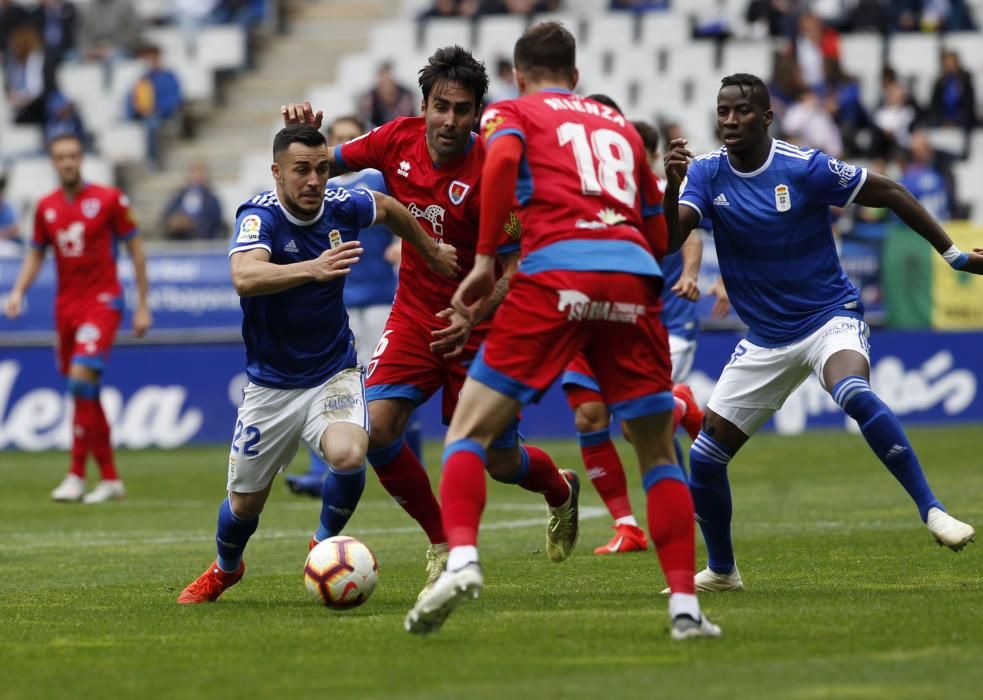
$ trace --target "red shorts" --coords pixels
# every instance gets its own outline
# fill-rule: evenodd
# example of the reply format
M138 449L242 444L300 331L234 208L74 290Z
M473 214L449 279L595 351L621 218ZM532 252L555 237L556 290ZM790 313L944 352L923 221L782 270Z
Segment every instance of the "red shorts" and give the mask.
M518 272L512 280L507 298L495 315L493 328L469 372L471 377L523 403L537 400L580 351L594 372L602 399L619 421L671 410L673 405L668 336L658 317L659 291L651 278L627 273L550 271L529 275Z
M56 335L56 359L60 373L67 374L71 364L80 364L101 372L105 367L122 315L119 309L105 304L93 302L91 305L62 308L57 308L55 313Z
M366 400L370 402L374 400L399 398L406 399L418 406L427 401L438 389L442 390L442 411L445 422L449 422L454 410L470 364L477 353L487 331L487 326L471 334L462 354L452 359L444 359L430 350L429 346L433 339L431 331L444 327L443 322L436 318L428 324L394 305L387 322L383 334L366 368Z
M579 351L565 368L562 375L561 383L569 405L574 410L586 403L603 402L598 383L584 353Z

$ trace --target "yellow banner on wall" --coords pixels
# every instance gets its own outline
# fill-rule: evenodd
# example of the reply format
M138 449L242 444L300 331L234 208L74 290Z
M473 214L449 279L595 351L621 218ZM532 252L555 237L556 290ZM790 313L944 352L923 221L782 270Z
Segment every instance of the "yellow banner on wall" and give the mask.
M983 276L954 271L938 254L933 251L933 327L943 329L960 329L983 328ZM945 225L945 229L960 250L968 252L974 248L983 248L983 226L966 222L950 222Z

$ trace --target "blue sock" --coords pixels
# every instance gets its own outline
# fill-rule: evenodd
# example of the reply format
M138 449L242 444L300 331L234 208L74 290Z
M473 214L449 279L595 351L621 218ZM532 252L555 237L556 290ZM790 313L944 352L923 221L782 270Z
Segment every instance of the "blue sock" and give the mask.
M315 450L309 449L310 458L308 472L303 476L322 476L328 471L328 464L319 456Z
M414 453L421 464L425 464L423 454L423 438L422 421L414 414L410 419L407 428L404 433L405 439L411 451Z
M856 420L865 439L875 454L904 488L917 506L921 519L926 522L928 511L933 507L944 509L929 487L920 463L895 414L872 390L867 379L859 376L849 376L837 383L830 392L834 399L849 416Z
M674 437L673 440L674 448L677 459L677 463L685 474L686 470L686 465L680 443L677 437Z
M217 562L220 569L226 572L233 572L237 570L241 561L244 550L249 539L258 527L259 515L249 519L241 519L233 513L228 497L220 504L216 534L217 552Z
M364 465L358 471L337 472L330 464L322 486L322 507L319 526L315 535L316 540L321 541L339 534L345 526L353 513L359 501L365 485L365 469Z
M690 448L690 487L696 514L708 551L708 567L716 573L728 574L734 569L735 563L731 534L732 502L727 470L727 466L732 456L725 446L701 431Z

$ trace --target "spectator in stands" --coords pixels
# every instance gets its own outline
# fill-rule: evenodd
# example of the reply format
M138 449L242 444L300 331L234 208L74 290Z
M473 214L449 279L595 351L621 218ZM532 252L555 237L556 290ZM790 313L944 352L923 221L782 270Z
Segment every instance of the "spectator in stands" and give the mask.
M886 34L892 26L892 9L890 0L858 0L850 13L849 20L850 30L858 32L870 32L875 31Z
M748 3L745 13L745 21L752 27L751 34L757 37L768 35L775 37L790 36L794 33L794 20L795 0L752 0Z
M814 90L806 89L795 103L789 107L782 121L782 129L787 139L799 145L820 150L836 157L841 157L843 148L842 138L840 131L819 95Z
M872 148L873 155L890 158L900 149L905 149L909 146L911 131L918 119L919 113L906 88L894 75L890 67L886 67L883 73L882 86L884 101L875 111L872 119L875 130Z
M949 160L944 155L936 153L931 145L926 129L917 129L910 134L910 150L906 157L902 157L903 169L900 181L935 219L943 222L951 219L954 201L954 183Z
M67 54L75 49L77 13L74 4L67 0L42 0L38 6L32 10L32 19L42 37L45 53L52 65L57 65L64 59Z
M189 166L187 184L178 190L164 210L162 219L163 229L167 238L173 240L202 240L222 237L224 230L220 203L210 186L207 166L201 161L195 161Z
M840 129L842 136L845 155L855 155L859 150L857 139L860 132L869 126L870 118L861 100L861 89L858 79L845 73L838 58L827 58L824 62L825 85L824 94L827 109Z
M637 12L656 11L665 11L669 9L670 4L670 0L610 0L609 9L614 10L625 10Z
M513 99L519 96L515 80L513 68L511 59L501 58L500 56L495 63L496 69L494 74L491 78L491 83L488 94L487 103L491 103L503 100Z
M186 48L191 54L196 50L198 34L202 25L209 23L213 14L219 8L220 0L174 0L172 19L181 29L185 39Z
M141 44L142 22L133 5L132 0L91 0L82 15L79 34L79 43L82 54L88 59L99 60L111 59L119 55L132 55Z
M162 66L160 47L152 45L145 45L139 50L139 54L146 64L146 71L138 80L128 95L127 104L127 114L130 119L143 122L146 128L148 157L152 167L159 167L161 162L160 143L160 132L166 122L180 115L183 104L183 100L180 82L175 73Z
M44 129L45 143L50 143L54 138L69 134L73 134L86 148L88 144L88 137L82 120L74 103L57 88L53 88L49 93L46 99Z
M772 98L772 108L776 118L780 122L789 108L805 88L803 82L792 44L788 43L772 52L772 77L769 83L768 88Z
M418 110L413 94L407 88L396 81L389 62L384 62L378 69L376 85L359 98L358 104L359 118L374 126L380 126L398 117L415 115Z
M11 203L7 202L4 197L6 185L6 175L0 172L0 257L20 257L23 252L23 244L15 210Z
M418 19L422 21L434 18L458 17L461 13L459 0L434 0L433 4L426 10L419 15Z
M11 107L15 124L43 124L45 101L53 73L45 59L41 37L32 24L22 24L11 31L8 37L8 51L4 68L4 82L7 99Z
M9 35L13 30L30 21L29 15L26 9L16 1L12 0L0 0L0 64L2 64L5 60Z
M463 0L460 4L460 14L467 16L499 14L507 14L528 16L535 13L548 12L557 9L558 3L554 0Z
M838 35L832 28L825 26L819 18L811 12L804 12L798 18L798 33L795 43L796 58L801 74L802 80L807 88L821 90L824 82L823 62L827 58L839 56Z
M235 22L247 27L255 26L264 20L268 11L267 0L220 0L211 14L211 21L219 23L228 23Z
M931 100L929 118L930 123L935 126L952 126L970 130L976 125L976 99L972 75L962 67L958 54L951 50L945 49L941 53L942 73L935 83Z

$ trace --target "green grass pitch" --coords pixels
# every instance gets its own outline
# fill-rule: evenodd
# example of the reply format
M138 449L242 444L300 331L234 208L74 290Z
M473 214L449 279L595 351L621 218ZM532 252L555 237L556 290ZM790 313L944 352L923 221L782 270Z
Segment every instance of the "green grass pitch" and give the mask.
M760 436L731 465L735 502L735 542L747 592L702 596L703 607L724 630L724 638L675 644L668 635L663 583L653 552L615 557L593 556L590 550L608 539L610 523L591 487L585 485L581 544L568 562L552 565L544 554L545 513L540 497L492 482L480 545L487 583L480 599L458 609L439 634L421 640L402 631L402 620L423 580L425 537L370 477L363 501L347 532L367 542L380 560L380 582L373 598L361 608L339 613L316 606L303 587L302 566L319 507L316 500L292 496L278 483L246 554L247 576L216 604L186 607L175 604L177 593L213 559L216 509L224 488L225 448L120 452L118 460L129 491L128 501L100 506L58 505L47 499L67 463L65 454L0 454L0 698L564 698L872 698L983 698L983 542L957 554L936 546L906 496L857 435L829 432L796 437ZM962 428L910 431L937 494L958 518L983 524L983 478L978 425ZM573 440L543 444L561 463L582 468ZM644 515L644 501L632 461L628 459L635 508ZM440 446L431 443L428 455L435 464ZM706 557L698 534L700 566Z

